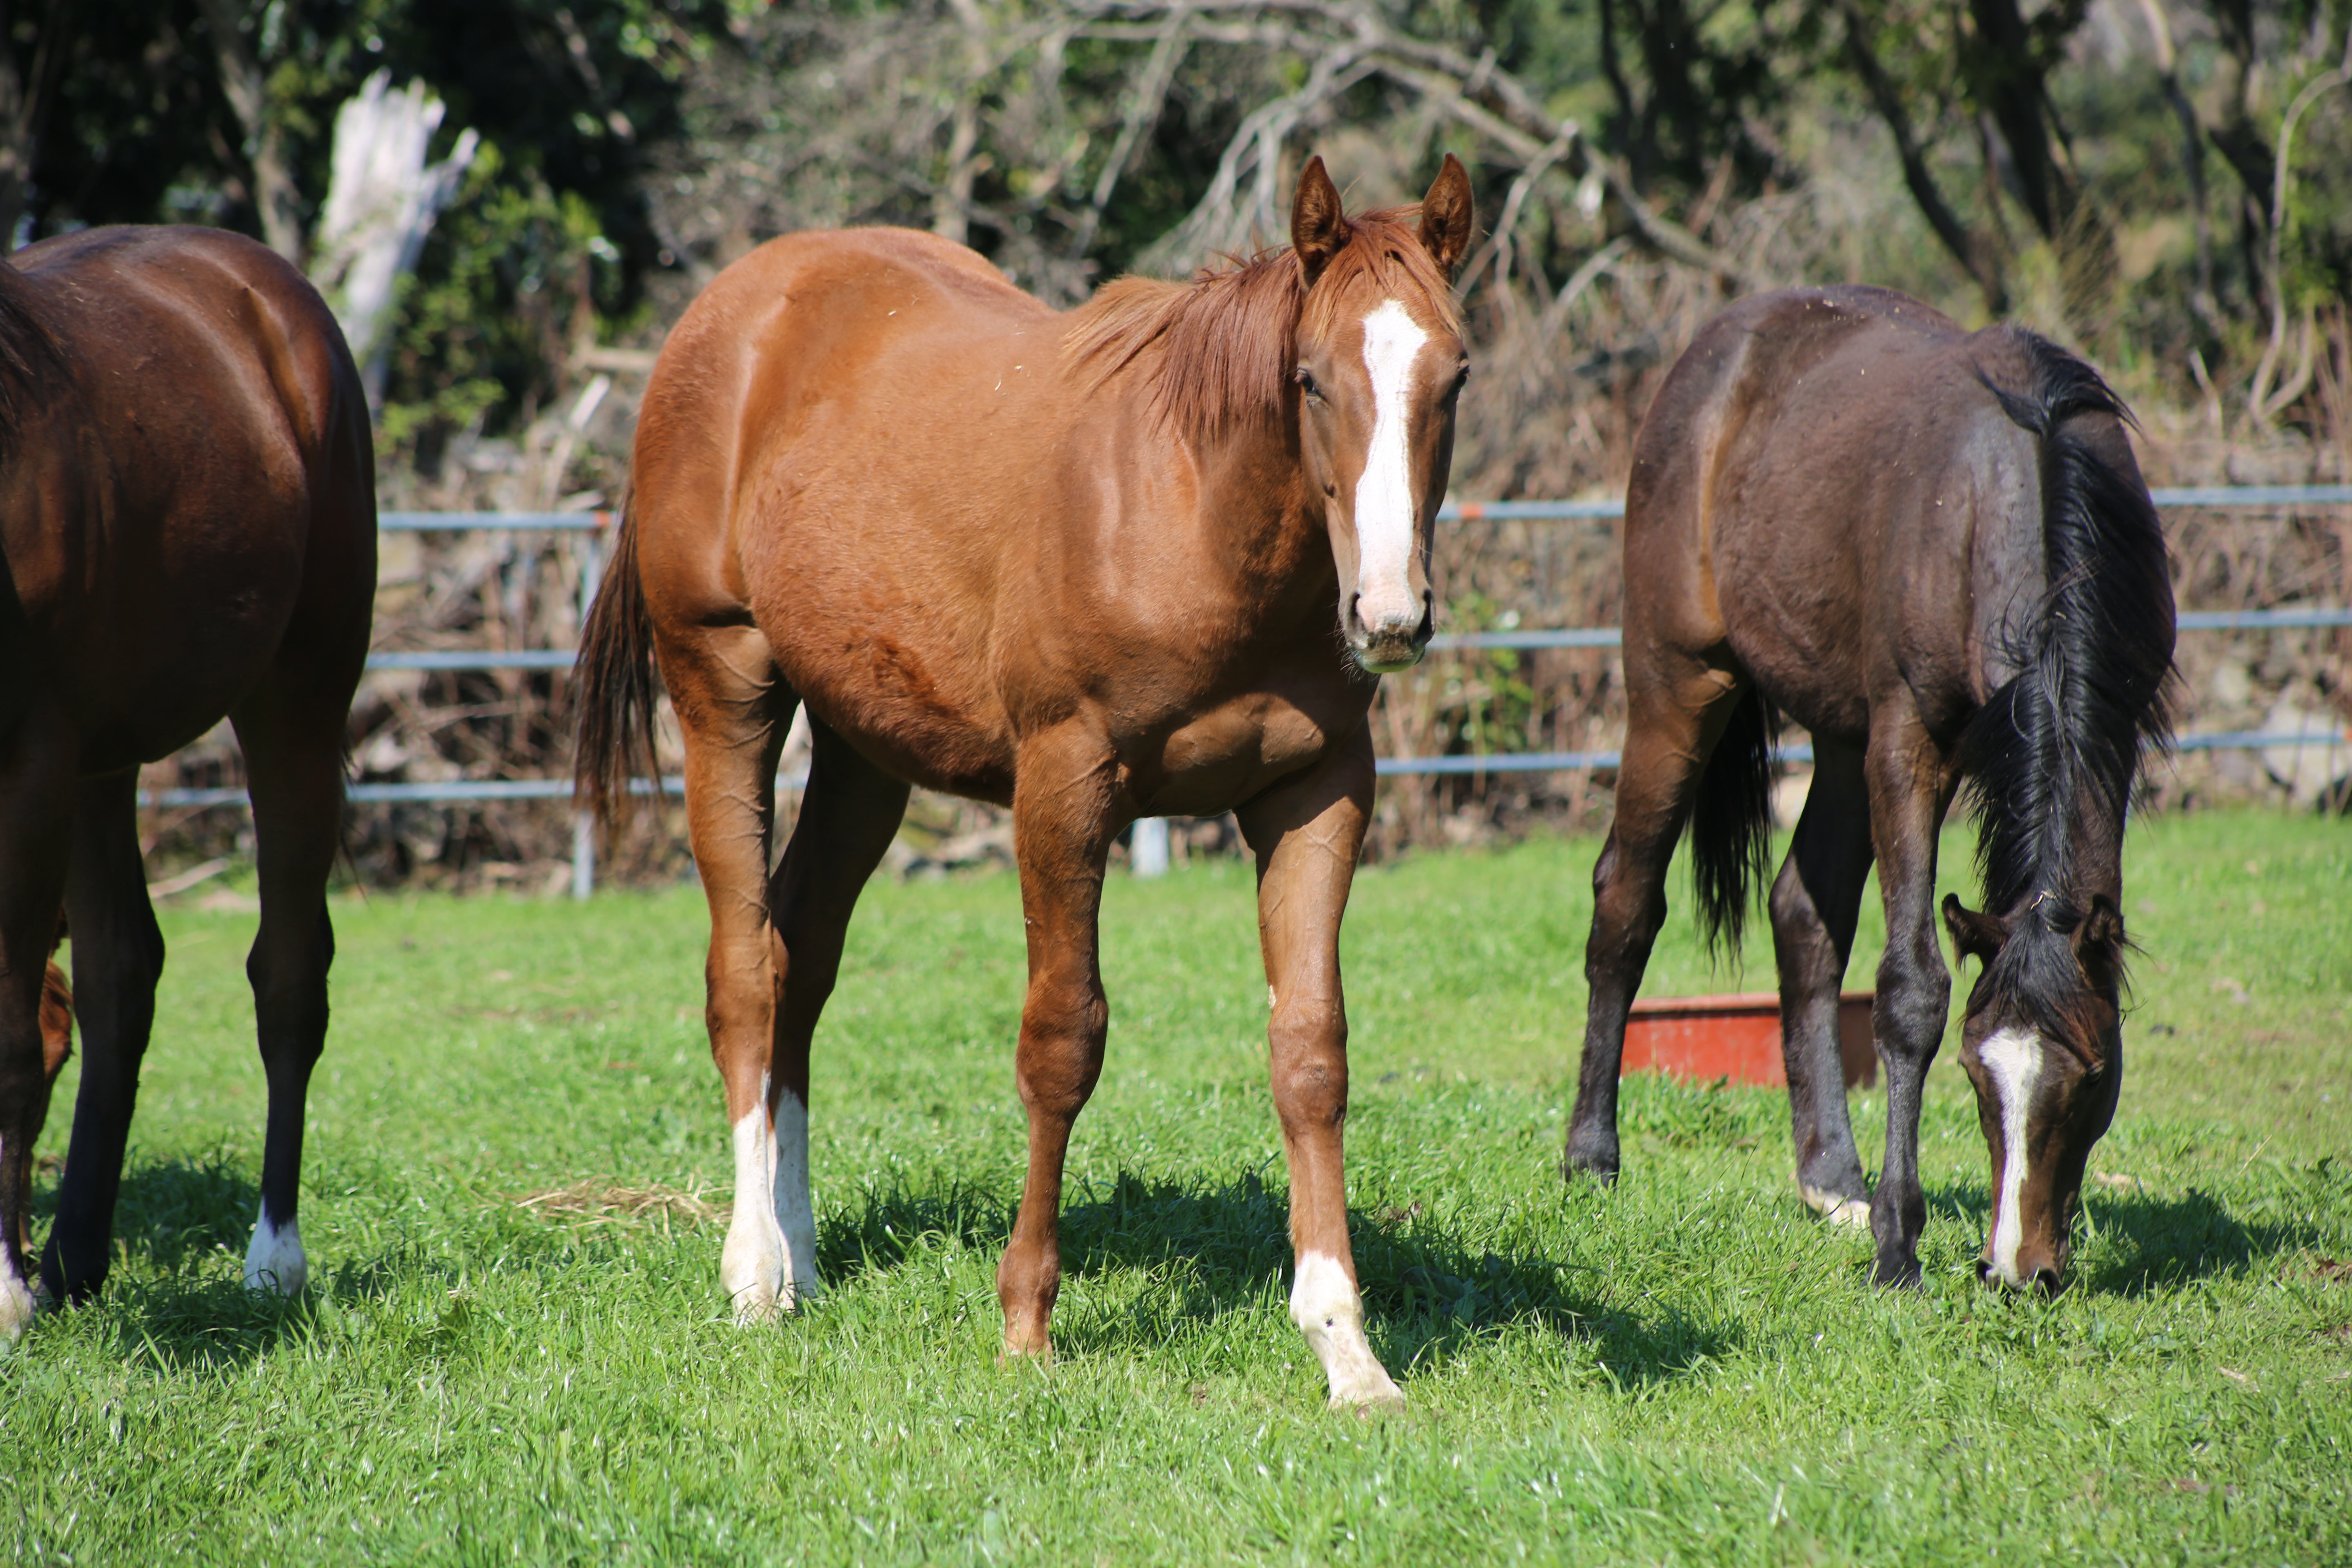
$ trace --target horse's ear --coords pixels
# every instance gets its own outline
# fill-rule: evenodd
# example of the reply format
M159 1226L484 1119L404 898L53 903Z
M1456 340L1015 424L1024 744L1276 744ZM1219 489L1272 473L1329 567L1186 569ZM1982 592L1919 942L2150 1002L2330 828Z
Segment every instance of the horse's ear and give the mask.
M1450 152L1423 202L1418 237L1450 280L1467 250L1474 228L1473 195L1465 169Z
M2007 934L1998 917L1967 910L1955 895L1947 894L1941 903L1941 912L1958 954L1961 957L1976 957L1980 963L1990 964Z
M1319 155L1311 156L1300 174L1294 201L1292 239L1305 284L1310 289L1327 266L1347 242L1348 233L1339 196Z
M2103 894L2095 896L2086 913L2069 936L2073 950L2086 976L2100 989L2111 989L2120 982L2126 940L2121 912L2113 901Z

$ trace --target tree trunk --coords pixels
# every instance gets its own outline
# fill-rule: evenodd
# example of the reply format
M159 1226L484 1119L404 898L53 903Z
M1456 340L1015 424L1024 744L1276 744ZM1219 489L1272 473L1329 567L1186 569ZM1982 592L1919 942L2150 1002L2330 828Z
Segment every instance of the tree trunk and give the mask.
M320 223L310 276L334 310L362 373L372 408L381 406L391 344L391 319L400 279L413 268L438 214L453 197L479 142L472 130L462 134L446 162L427 166L430 142L446 110L420 79L397 91L390 90L388 73L378 71L336 113L332 181Z
M253 173L253 192L265 242L288 259L300 265L303 247L299 196L286 157L280 126L269 113L265 73L243 33L237 0L201 0L202 11L214 39L223 89L244 132L244 153Z

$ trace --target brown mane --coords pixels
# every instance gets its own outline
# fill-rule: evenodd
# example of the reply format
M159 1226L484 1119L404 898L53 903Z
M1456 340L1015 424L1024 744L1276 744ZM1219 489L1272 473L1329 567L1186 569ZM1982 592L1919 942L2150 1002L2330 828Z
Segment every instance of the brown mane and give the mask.
M1151 412L1168 427L1195 444L1238 426L1278 423L1293 369L1296 340L1302 326L1317 336L1332 329L1339 301L1364 282L1394 297L1411 289L1436 304L1448 331L1461 327L1450 283L1407 220L1417 207L1372 211L1345 220L1349 237L1311 289L1304 286L1294 252L1288 246L1199 272L1189 283L1128 276L1112 281L1072 312L1063 345L1066 360L1097 389L1139 363L1152 381Z

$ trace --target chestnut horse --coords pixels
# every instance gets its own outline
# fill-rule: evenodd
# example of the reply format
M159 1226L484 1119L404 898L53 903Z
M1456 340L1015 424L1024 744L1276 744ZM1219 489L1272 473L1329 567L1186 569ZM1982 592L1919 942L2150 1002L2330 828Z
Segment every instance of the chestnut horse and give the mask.
M1465 351L1448 283L1473 226L1467 176L1449 156L1412 228L1392 212L1347 217L1318 158L1300 174L1289 248L1181 284L1125 279L1064 316L1020 292L974 252L927 234L880 228L780 237L731 266L671 332L646 395L635 443L633 499L581 653L581 785L610 818L646 748L655 655L684 732L689 834L711 910L707 1023L732 1127L737 1195L720 1274L741 1318L761 1317L818 1289L806 1147L809 1047L857 894L897 831L912 783L1011 806L1030 955L1015 1071L1030 1129L1026 1186L998 1276L1007 1354L1048 1354L1066 1145L1101 1069L1108 1015L1097 961L1097 915L1109 846L1139 816L1235 811L1257 862L1274 1095L1292 1176L1293 1313L1324 1366L1335 1406L1401 1398L1365 1340L1340 1173L1348 1068L1337 937L1375 784L1367 710L1379 673L1413 665L1430 635L1429 528L1446 485ZM778 752L797 704L811 715L814 761L797 826L772 876L769 853Z
M1943 907L1957 948L1983 961L1960 1037L1995 1173L1993 1221L1979 1272L2012 1287L2059 1288L2086 1156L2111 1120L2121 1079L2121 837L2144 746L2166 744L2175 616L2162 535L2125 430L2129 415L2090 367L2033 334L2000 325L1970 334L1919 302L1881 289L1837 288L1769 293L1738 303L1704 328L1662 386L1637 438L1624 531L1624 660L1630 713L1614 823L1594 873L1588 1029L1566 1166L1608 1178L1617 1172L1616 1091L1626 1016L1665 910L1664 881L1674 842L1689 823L1702 923L1737 945L1750 882L1761 880L1769 839L1769 735L1783 712L1812 732L1816 772L1771 900L1800 1193L1824 1215L1872 1226L1878 1283L1915 1282L1925 1209L1916 1171L1921 1087L1946 1026L1949 987L1933 916L1938 826L1962 781L1971 782L1986 912ZM1886 1151L1875 1195L1865 1185L1843 1095L1836 1011L1865 878L1877 861L1889 942L1878 970L1873 1028L1888 1082Z
M362 390L334 319L301 275L262 245L215 229L107 228L42 242L0 264L0 1332L21 1333L34 1308L24 1240L34 1149L47 1102L42 1000L61 903L68 915L84 1055L72 1139L39 1279L52 1300L86 1300L106 1279L122 1161L164 948L146 893L135 812L136 771L231 718L246 758L257 833L262 916L248 964L270 1097L260 1207L245 1272L249 1282L298 1290L307 1271L296 1218L304 1094L325 1034L331 940L323 890L341 834L343 724L370 638L375 549L371 433Z

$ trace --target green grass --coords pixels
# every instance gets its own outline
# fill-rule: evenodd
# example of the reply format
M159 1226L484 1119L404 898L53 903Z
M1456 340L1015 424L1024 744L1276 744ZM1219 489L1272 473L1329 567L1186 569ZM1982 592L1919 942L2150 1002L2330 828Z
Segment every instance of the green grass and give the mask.
M1556 1171L1580 1024L1591 843L1426 858L1360 877L1346 943L1355 1044L1350 1192L1374 1342L1412 1403L1388 1421L1326 1415L1319 1373L1285 1313L1285 1184L1263 1075L1265 1007L1246 868L1221 864L1110 889L1104 942L1114 1016L1108 1070L1075 1144L1055 1366L999 1367L993 1279L1024 1147L1009 1065L1023 974L1017 892L1009 876L869 890L818 1047L814 1157L827 1300L781 1326L736 1330L716 1286L721 1226L690 1203L568 1215L518 1200L582 1182L725 1199L725 1129L699 1023L702 904L693 889L572 904L382 898L337 904L336 1026L313 1091L303 1222L317 1283L299 1302L246 1297L236 1281L257 1175L262 1089L239 965L250 915L167 911L172 954L104 1302L46 1319L0 1363L0 1528L25 1561L1395 1562L2352 1561L2352 843L2342 825L2244 814L2152 821L2134 829L2127 901L2140 957L2122 1114L2096 1158L2076 1288L2053 1303L1994 1297L1974 1283L1988 1175L1971 1101L1947 1045L1925 1118L1925 1289L1874 1292L1864 1239L1822 1226L1796 1201L1779 1095L1634 1079L1624 1095L1625 1175L1613 1191L1564 1190ZM1676 914L1647 989L1719 989ZM1854 1108L1870 1159L1884 1104L1863 1095ZM62 1151L68 1083L44 1149Z

